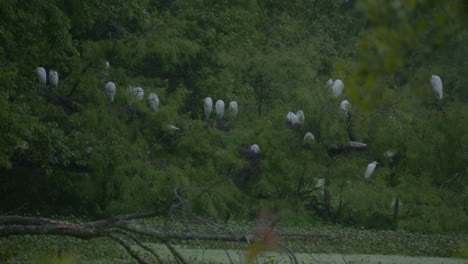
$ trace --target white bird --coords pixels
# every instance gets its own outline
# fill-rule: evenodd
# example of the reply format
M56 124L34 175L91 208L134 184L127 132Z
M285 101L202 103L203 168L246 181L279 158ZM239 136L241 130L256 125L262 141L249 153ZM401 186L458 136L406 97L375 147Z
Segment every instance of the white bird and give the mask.
M365 178L366 180L369 179L369 178L374 171L375 169L377 164L380 164L376 161L373 162L368 164L367 168L365 172Z
M142 101L144 98L144 89L140 87L136 87L135 89L135 93L138 100Z
M389 150L387 150L384 154L385 156L389 158L393 158L395 155L395 153L393 151Z
M286 116L288 124L292 125L290 126L295 126L299 125L299 121L297 115L292 112L288 112L287 116Z
M325 180L324 178L320 178L318 179L317 180L316 187L321 187L325 186Z
M110 64L109 61L106 61L104 64L104 69L101 74L101 78L103 82L104 81L108 78L110 68Z
M306 140L315 140L315 137L311 132L307 132L304 137L303 139Z
M255 144L254 144L250 146L250 150L255 153L259 153L260 152L260 148L259 145Z
M46 72L44 68L43 67L39 67L35 70L37 73L38 79L40 84L45 87L46 85Z
M335 97L337 97L341 95L344 88L344 83L339 79L338 79L333 83L332 90L332 91Z
M151 109L152 109L156 112L158 111L159 107L159 99L156 93L150 93L148 97L148 103Z
M109 97L111 99L111 103L112 101L113 103L116 92L117 87L116 86L113 82L108 82L105 87L104 90L105 96Z
M362 148L367 147L367 144L361 142L355 141L350 141L349 144L352 147Z
M59 75L57 71L53 70L50 70L49 73L49 83L55 88L59 87L58 86L59 79Z
M390 208L393 209L395 207L397 199L394 197L393 198L390 204ZM403 203L399 197L398 199L398 207L402 207L403 205Z
M181 129L173 125L168 125L167 127L169 130L176 131L180 130Z
M24 151L28 149L29 149L29 143L27 141L23 141L23 143L19 145L15 146L15 149L18 149Z
M87 147L86 149L85 147L85 152L90 155L92 154L94 150L93 147Z
M319 189L320 187L320 194L323 198L325 185L326 182L324 178L318 178L316 181L316 189Z
M222 119L224 114L224 110L225 106L224 101L220 100L217 100L216 104L215 105L216 112L217 116L218 119Z
M436 75L432 75L431 80L431 84L435 93L436 93L438 99L442 99L443 95L443 86L442 81L440 77Z
M348 115L350 104L348 100L344 100L340 103L340 107L345 113L347 118Z
M327 86L331 88L332 87L334 83L333 79L329 79L327 82Z
M296 114L296 116L298 120L299 124L303 124L305 118L304 116L304 112L302 110L298 110Z
M231 120L235 120L237 117L238 109L238 105L236 101L232 101L229 103L229 107L230 115Z
M204 103L204 111L206 119L209 119L210 115L211 115L213 103L211 98L210 97L206 97L208 98L203 99Z

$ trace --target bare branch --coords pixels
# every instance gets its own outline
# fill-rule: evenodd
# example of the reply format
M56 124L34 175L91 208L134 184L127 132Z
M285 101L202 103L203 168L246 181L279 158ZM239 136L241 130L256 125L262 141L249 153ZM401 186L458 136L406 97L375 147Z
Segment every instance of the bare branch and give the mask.
M107 235L107 236L119 243L122 247L124 247L131 256L138 261L139 264L150 264L150 262L148 262L139 255L138 251L137 251L131 247L131 246L128 242L118 235L113 233L111 233Z
M187 263L177 250L171 245L169 241L164 240L163 242L164 242L166 246L170 251L172 253L176 260L177 261L183 264L187 264Z
M154 250L142 243L137 237L130 233L124 230L118 229L112 232L119 233L120 233L130 238L131 239L142 248L146 250L152 254L157 260L159 263L163 263L162 259L160 257Z

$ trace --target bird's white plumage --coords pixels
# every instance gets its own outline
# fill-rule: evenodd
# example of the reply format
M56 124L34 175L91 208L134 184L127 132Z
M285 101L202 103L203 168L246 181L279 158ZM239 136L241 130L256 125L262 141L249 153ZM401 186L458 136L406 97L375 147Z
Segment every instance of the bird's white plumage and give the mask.
M368 164L367 168L365 172L365 179L369 179L370 175L371 176L375 169L377 164L379 163L376 161L373 162Z
M367 144L361 142L355 141L350 141L349 144L351 147L355 147L360 148L367 147Z
M89 155L90 155L94 152L94 148L90 146L91 147L86 147L85 149L85 153Z
M443 97L443 86L442 81L440 77L436 75L432 75L431 80L431 84L435 93L436 93L438 99L442 99Z
M250 146L250 150L255 153L259 153L260 152L260 148L259 145L255 144L254 144Z
M229 104L229 108L230 116L231 120L235 120L237 117L238 109L238 105L236 101L231 101Z
M209 119L210 115L211 115L213 103L211 98L210 97L206 97L208 98L203 99L204 103L204 111L206 119Z
M181 129L173 125L168 125L167 127L169 130L176 131L180 130Z
M395 153L393 151L389 150L387 150L384 154L385 156L389 158L393 158L395 155Z
M150 93L148 97L148 103L151 109L152 109L156 112L158 111L159 107L159 99L156 93Z
M304 137L303 139L306 140L315 140L315 135L314 137L313 133L309 132L307 132Z
M42 67L38 67L35 71L37 72L37 74L39 82L42 86L46 86L46 78L47 78L46 74L46 70Z
M224 115L225 105L223 100L217 100L215 105L216 113L218 119L222 119Z
M113 103L114 99L116 92L117 87L116 86L113 82L108 82L105 87L104 90L105 96L107 96Z
M144 98L144 89L140 87L136 87L135 89L135 93L138 100L142 101Z
M344 88L344 84L340 79L336 79L338 80L335 80L332 87L332 91L334 96L337 97L341 95Z
M110 68L110 64L109 61L106 61L105 64L105 68L108 69Z
M325 179L323 178L318 178L316 182L316 187L324 187L325 185Z
M59 75L57 71L53 70L50 70L49 73L49 83L55 88L59 87L58 86L59 79Z
M348 115L350 104L348 100L344 100L340 103L340 107L345 113L347 117Z
M329 79L327 82L327 86L331 88L332 87L334 83L333 79Z
M304 112L302 110L298 110L296 114L296 116L298 120L299 124L303 124L303 123L305 119Z
M289 124L294 126L299 124L299 119L298 121L297 115L292 112L288 112L287 117L286 115L287 121Z
M394 209L393 208L395 207L397 199L394 197L393 197L391 202L390 204L390 208ZM402 198L398 198L398 207L401 207L399 208L403 207L404 204L403 203L401 199Z

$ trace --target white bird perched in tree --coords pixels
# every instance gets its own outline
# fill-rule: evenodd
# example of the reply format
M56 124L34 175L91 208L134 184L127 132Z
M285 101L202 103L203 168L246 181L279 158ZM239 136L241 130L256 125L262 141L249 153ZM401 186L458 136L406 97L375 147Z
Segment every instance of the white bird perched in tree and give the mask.
M325 186L326 182L324 178L318 178L316 181L316 189L319 189L320 196L323 197L325 192Z
M55 88L59 87L58 86L59 79L59 75L57 71L53 70L50 70L49 73L49 83Z
M101 80L103 81L107 80L109 73L110 68L110 64L109 61L106 61L104 64L104 69L101 74Z
M373 162L368 164L367 168L365 172L365 179L367 180L371 176L375 169L377 164L380 164L376 161Z
M367 147L367 144L361 142L355 141L350 141L349 144L352 147L362 148Z
M391 202L390 204L390 208L395 208L396 204L397 206L397 200L398 202L398 207L402 207L403 206L403 202L401 201L400 197L397 198L393 197Z
M294 127L295 126L299 125L299 121L297 115L292 112L288 112L287 116L286 116L288 124Z
M210 97L206 97L208 98L203 99L204 103L204 108L205 118L208 119L209 119L210 115L211 115L213 103L211 98Z
M327 82L327 86L331 88L332 87L334 83L333 79L329 79Z
M104 90L105 96L106 96L111 99L111 103L112 101L113 103L116 92L117 87L116 86L113 82L108 82L105 87Z
M432 75L431 80L431 84L435 93L436 93L438 99L442 99L443 95L443 86L442 81L440 77L436 75Z
M395 155L395 153L393 151L389 150L387 150L384 154L385 156L389 158L393 158Z
M306 140L315 140L315 137L311 132L307 132L304 137L303 139Z
M237 117L238 109L238 105L236 101L232 101L229 103L229 107L230 115L231 120L235 120Z
M255 153L259 153L260 152L260 148L259 145L255 144L254 144L250 146L250 150Z
M348 100L343 100L340 104L340 108L345 112L346 116L347 118L348 116L348 115L350 104Z
M316 187L324 187L325 185L325 179L323 178L318 178L317 180Z
M298 110L296 114L296 116L298 120L299 124L303 124L304 120L305 120L304 113L302 110Z
M148 97L148 103L151 109L152 109L156 112L158 111L159 107L159 99L156 93L150 93Z
M223 118L225 105L223 100L217 100L215 106L217 117L218 119L222 119Z
M167 127L169 130L176 131L180 130L181 129L173 125L168 125Z
M140 87L136 87L135 89L135 93L138 100L142 101L144 98L144 89Z
M85 149L85 153L89 155L91 155L94 151L93 147L86 147Z
M292 112L288 112L287 116L286 117L286 124L290 129L294 129L295 130L299 128L300 127L300 123L298 118L297 115Z
M337 97L341 95L344 88L344 84L340 79L336 79L338 80L335 80L332 87L332 91L335 97Z
M40 84L45 87L46 85L46 72L44 68L43 67L39 67L35 70L37 73L38 79Z

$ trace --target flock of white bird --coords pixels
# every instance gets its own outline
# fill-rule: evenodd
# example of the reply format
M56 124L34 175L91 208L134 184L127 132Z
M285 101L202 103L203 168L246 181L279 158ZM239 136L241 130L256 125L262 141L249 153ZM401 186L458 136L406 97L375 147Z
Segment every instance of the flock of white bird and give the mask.
M38 79L41 86L45 87L47 82L47 74L45 68L41 67L39 67L35 70L33 71L37 72ZM52 87L56 88L58 87L59 79L59 73L56 71L51 69L49 72L49 83Z
M439 100L443 98L443 86L442 81L440 77L436 75L431 75L431 85L436 95ZM342 93L344 88L344 83L338 79L334 81L330 78L326 84L331 88L332 92L335 97L339 97ZM374 162L369 163L365 171L364 176L365 180L369 180L376 167L379 163L376 161L372 161ZM347 118L349 114L350 103L347 99L340 102L340 108L344 111ZM365 147L368 145L360 142L351 141L349 145L356 147ZM386 157L392 158L396 155L390 150L385 152Z
M205 119L207 120L209 119L212 112L213 102L211 98L207 97L201 100L204 102L204 107ZM225 104L223 100L217 100L215 104L216 117L219 120L223 119L225 110ZM230 114L230 119L233 120L237 119L238 109L238 105L236 101L231 101L228 106L228 110Z
M286 119L288 126L296 129L304 123L305 118L303 110L298 110L296 113L288 112ZM438 100L443 99L443 86L441 78L436 75L432 75L430 82ZM338 79L334 81L330 78L327 82L327 86L331 88L332 94L336 97L340 97L344 89L344 84L342 80ZM114 103L117 87L114 82L107 82L104 88L104 95L109 98ZM35 71L37 74L40 86L46 87L47 82L47 74L45 68L39 66ZM159 99L156 93L150 93L147 98L150 108L156 112L159 110ZM215 104L216 116L218 120L223 119L225 110L225 104L223 100L217 100ZM209 96L202 100L204 103L204 111L206 120L208 120L212 112L213 102ZM144 88L129 86L127 91L141 101L144 99ZM228 110L230 114L230 119L233 120L237 119L238 109L238 105L236 101L231 101L228 106ZM57 88L59 81L59 73L51 69L49 72L49 83L52 87ZM364 178L368 181L379 162L375 161L369 163L365 171ZM348 117L351 104L348 100L342 100L339 107L345 112L346 117ZM312 132L307 132L302 139L307 140L316 140ZM364 147L368 145L360 142L351 141L349 145L356 147ZM256 144L250 145L250 150L255 153L260 153L260 147ZM384 154L388 157L392 158L395 154L389 150ZM179 130L179 128L172 125L167 127L171 130ZM110 65L107 60L105 64L106 69L110 69Z

